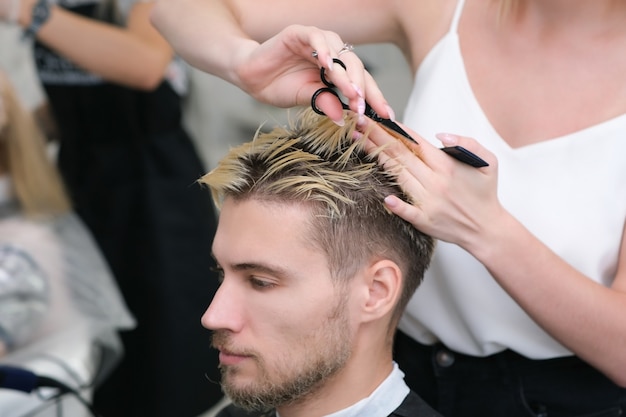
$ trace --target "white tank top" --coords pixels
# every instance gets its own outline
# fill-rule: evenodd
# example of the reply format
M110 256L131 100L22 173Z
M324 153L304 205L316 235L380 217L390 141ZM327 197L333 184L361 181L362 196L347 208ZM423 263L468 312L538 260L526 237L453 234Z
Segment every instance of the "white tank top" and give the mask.
M405 123L425 138L440 146L434 135L439 132L455 133L475 138L499 158L499 197L504 207L563 259L594 281L609 287L616 272L619 248L626 217L626 114L574 133L515 149L511 148L496 132L479 105L467 79L456 28L465 2L460 0L449 31L431 50L419 68L405 114ZM402 330L420 342L429 344L440 341L452 349L469 355L484 356L509 348L530 358L549 358L572 354L540 328L502 289L478 261L458 246L438 241L433 261L422 284L410 302L400 324Z

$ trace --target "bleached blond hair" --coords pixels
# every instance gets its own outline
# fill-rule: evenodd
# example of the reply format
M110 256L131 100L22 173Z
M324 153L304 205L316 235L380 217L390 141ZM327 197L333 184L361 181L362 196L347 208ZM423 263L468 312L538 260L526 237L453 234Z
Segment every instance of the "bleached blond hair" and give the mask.
M0 70L0 167L10 175L14 192L22 210L28 216L51 216L63 214L70 210L70 205L63 184L56 168L46 152L44 137L33 117L23 106L19 100L5 74Z
M385 171L377 162L375 154L368 154L364 149L363 140L352 140L356 117L348 116L344 127L339 127L326 117L320 116L309 109L301 112L287 127L277 127L269 133L258 133L253 140L231 150L219 163L217 167L199 180L210 188L218 209L226 198L241 200L251 199L282 204L304 204L311 208L309 241L328 255L331 273L337 281L344 282L354 276L358 269L373 258L392 259L403 272L403 290L392 320L394 326L421 280L430 260L434 244L432 238L418 231L410 224L387 210L382 199L391 194L409 201L398 184L396 174Z

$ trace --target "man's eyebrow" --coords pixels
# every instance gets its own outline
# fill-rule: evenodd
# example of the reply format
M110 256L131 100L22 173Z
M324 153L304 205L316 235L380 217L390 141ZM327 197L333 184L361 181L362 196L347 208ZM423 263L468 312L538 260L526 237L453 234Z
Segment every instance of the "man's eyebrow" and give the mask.
M256 271L278 277L285 277L288 275L287 271L283 268L276 266L263 263L245 262L243 263L238 263L230 265L231 268L236 271Z
M242 262L229 265L232 270L239 271L251 271L251 270L272 275L273 276L282 277L286 277L290 274L284 268L277 266L271 265L264 263L246 262ZM216 257L211 250L211 256L219 266L219 264Z

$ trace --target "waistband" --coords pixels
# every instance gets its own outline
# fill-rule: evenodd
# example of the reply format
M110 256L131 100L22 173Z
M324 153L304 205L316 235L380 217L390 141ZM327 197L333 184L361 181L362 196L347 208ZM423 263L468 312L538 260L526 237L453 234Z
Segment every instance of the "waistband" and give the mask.
M571 371L577 369L587 372L600 372L576 356L569 356L546 359L532 359L510 350L505 350L498 353L483 357L472 356L457 352L440 343L429 345L421 344L399 330L396 335L396 344L404 344L404 350L410 349L420 356L430 358L436 374L453 373L474 373L477 368L484 373L517 375L521 376L554 370L567 369Z

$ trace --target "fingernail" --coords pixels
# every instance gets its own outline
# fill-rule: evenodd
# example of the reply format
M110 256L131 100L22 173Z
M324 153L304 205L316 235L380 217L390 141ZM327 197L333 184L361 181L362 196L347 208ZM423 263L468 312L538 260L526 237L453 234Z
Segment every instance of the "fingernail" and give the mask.
M357 141L362 139L363 138L363 134L360 132L355 130L354 132L353 130L352 137L353 141Z
M457 144L459 139L459 136L454 134L446 133L437 133L435 136L441 141L443 145L448 146L453 146Z
M331 119L337 126L342 127L345 125L345 121L343 117L342 118L335 120Z
M327 60L327 66L329 70L329 71L333 71L334 63L332 57L328 57Z
M388 207L393 208L397 206L398 204L398 202L396 198L393 198L395 197L391 195L386 197L385 196L384 201L385 203Z
M359 116L360 116L364 115L366 106L365 104L365 100L361 97L359 97L357 107L357 112Z
M352 84L352 85L355 91L359 96L359 97L363 97L363 93L359 86L353 83Z
M388 105L386 105L387 110L389 115L389 119L395 122L395 113L392 108Z
M359 115L357 122L357 127L364 127L367 123L367 118L363 115Z

